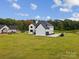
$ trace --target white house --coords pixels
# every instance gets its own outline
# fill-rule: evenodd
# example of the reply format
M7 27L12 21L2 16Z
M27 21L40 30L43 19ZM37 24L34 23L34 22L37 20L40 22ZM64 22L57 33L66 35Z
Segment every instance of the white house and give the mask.
M16 33L17 29L16 31L16 26L12 25L6 26L8 25L0 25L0 34L3 33Z
M29 34L34 34L40 36L44 36L49 35L53 33L54 33L54 26L53 26L47 22L45 21L38 21L38 23L37 21L35 25L35 23L30 24L29 27Z

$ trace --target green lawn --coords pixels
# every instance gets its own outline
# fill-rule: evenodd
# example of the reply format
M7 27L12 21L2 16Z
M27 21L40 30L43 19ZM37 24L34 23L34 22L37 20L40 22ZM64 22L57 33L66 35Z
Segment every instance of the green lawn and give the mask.
M71 33L66 33L64 37L53 38L45 37L39 37L31 35L29 35L25 33L17 33L19 34L14 34L10 35L6 34L0 34L0 59L79 59L79 34Z

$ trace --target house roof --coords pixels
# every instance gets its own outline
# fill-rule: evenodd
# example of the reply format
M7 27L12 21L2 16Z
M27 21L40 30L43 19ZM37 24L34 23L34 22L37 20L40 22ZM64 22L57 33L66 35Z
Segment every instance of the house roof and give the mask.
M6 25L0 25L0 29L5 26Z
M49 26L53 26L51 24L46 21L38 21L37 25L36 23L36 28L41 24L45 29L49 29Z
M5 26L8 26L10 30L11 29L16 29L18 27L14 25L1 25L0 23L0 29Z
M9 25L7 26L11 29L17 29L17 26L15 25Z

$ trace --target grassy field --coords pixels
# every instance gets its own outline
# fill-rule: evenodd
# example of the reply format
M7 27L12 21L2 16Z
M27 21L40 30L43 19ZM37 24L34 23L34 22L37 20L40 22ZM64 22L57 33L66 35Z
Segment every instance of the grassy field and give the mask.
M19 34L14 34L10 35L6 34L2 34L2 36L0 33L0 59L79 59L79 34L71 33L65 33L65 36L63 37L54 38L44 37L39 37L31 35L29 35L25 33L17 33Z

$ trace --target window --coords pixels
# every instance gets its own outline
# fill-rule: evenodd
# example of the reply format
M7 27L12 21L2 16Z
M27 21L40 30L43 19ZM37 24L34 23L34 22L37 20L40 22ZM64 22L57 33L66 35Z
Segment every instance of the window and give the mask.
M49 32L46 32L46 35L49 35Z
M33 28L32 25L31 28Z
M46 24L46 26L47 26L47 25Z
M33 32L33 30L30 30L30 32Z

